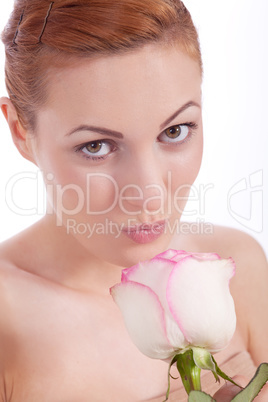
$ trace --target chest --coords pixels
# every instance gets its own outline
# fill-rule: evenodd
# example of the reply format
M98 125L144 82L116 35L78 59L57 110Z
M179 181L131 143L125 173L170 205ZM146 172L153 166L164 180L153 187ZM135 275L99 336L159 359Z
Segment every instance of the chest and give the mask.
M12 383L13 391L10 401L45 402L79 402L92 400L97 401L138 401L141 394L144 400L163 392L165 392L167 367L166 363L149 359L141 354L132 343L126 331L119 312L113 302L100 300L96 301L69 296L66 300L62 294L45 300L41 297L34 299L32 294L27 304L25 297L23 303L17 306L16 313L14 319L14 337L12 357L7 371L9 383L10 394Z
M122 321L121 315L116 306L108 300L93 300L61 295L54 295L55 297L44 299L31 299L31 303L24 302L17 310L15 353L10 367L13 383L13 396L10 400L16 402L22 400L29 402L60 402L115 401L143 401L166 393L167 385L167 377L168 363L147 358L141 354L131 341ZM244 348L238 330L229 347L218 355L217 362L223 361ZM180 387L180 381L172 381L172 390Z

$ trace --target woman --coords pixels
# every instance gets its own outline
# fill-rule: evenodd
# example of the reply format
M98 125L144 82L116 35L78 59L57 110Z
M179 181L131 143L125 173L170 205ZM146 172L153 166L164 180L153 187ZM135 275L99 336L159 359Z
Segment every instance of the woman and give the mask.
M223 257L233 256L237 264L237 274L231 284L238 320L236 333L228 348L216 356L217 362L232 366L235 356L242 356L238 373L247 375L246 369L268 359L268 349L266 344L268 299L266 295L267 269L265 257L259 246L247 235L225 228L216 228L207 236L191 235L191 230L171 230L178 224L189 190L198 173L202 156L202 130L201 99L202 64L197 34L188 11L180 1L152 0L132 0L117 2L109 0L60 0L56 2L18 0L2 38L6 48L6 80L9 98L2 98L1 107L9 125L14 142L21 154L40 168L47 188L48 203L46 216L30 228L1 245L1 392L3 401L126 401L149 400L166 394L167 363L151 360L140 354L132 344L124 327L120 313L109 295L109 288L120 280L122 267L130 266L169 248L200 252L217 252ZM220 390L216 397L229 400L225 393L238 391L228 387ZM177 381L172 384L175 399L179 385Z

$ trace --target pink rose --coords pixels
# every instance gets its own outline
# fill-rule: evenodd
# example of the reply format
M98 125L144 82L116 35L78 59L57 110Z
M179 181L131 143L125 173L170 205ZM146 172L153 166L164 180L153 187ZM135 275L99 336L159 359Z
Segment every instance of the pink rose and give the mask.
M235 265L232 259L221 259L216 253L190 253L183 251L169 250L148 261L142 262L130 268L123 270L121 283L111 287L111 294L121 311L128 331L133 341L142 353L152 358L165 359L172 357L177 352L190 347L199 347L213 353L226 347L234 333L236 325L236 317L233 299L229 290L229 282L235 271Z

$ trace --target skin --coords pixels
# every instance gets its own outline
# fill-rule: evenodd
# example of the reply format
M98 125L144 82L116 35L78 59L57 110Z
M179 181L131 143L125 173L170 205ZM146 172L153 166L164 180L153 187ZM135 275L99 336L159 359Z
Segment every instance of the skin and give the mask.
M268 279L266 260L260 247L248 235L225 228L215 228L211 235L195 235L190 232L186 235L167 233L146 244L138 244L123 234L117 238L112 234L93 234L88 240L87 235L68 231L68 219L73 218L79 223L105 223L106 219L120 225L150 223L165 219L172 224L180 217L185 201L180 199L178 205L168 204L168 195L174 196L177 189L193 183L199 170L202 154L201 76L198 64L178 48L153 45L128 54L85 61L54 71L50 84L48 102L37 114L37 128L34 133L26 132L20 124L11 102L6 98L2 98L1 107L10 127L14 142L22 155L39 166L49 187L48 212L46 216L30 228L2 244L0 250L0 301L1 375L0 388L2 401L103 401L143 401L166 393L167 362L151 360L141 354L131 342L124 326L120 311L111 299L108 289L120 280L122 268L152 257L170 247L199 252L218 252L223 258L232 256L237 264L237 273L230 286L236 304L238 323L236 333L228 348L215 356L218 363L243 350L249 350L256 365L268 359L268 349L266 339L268 328L265 316L268 306L266 284ZM94 173L99 175L90 181L91 210L101 212L108 208L114 200L114 188L104 175L110 175L127 198L108 212L88 215L84 204L77 208L78 194L87 194L86 176ZM106 139L114 145L110 148L103 145L102 151L110 149L106 158L98 160L87 159L84 155L85 149L76 151L83 144ZM193 123L195 127L190 126L186 140L176 144L167 144L166 128ZM87 129L72 131L82 125L98 127L122 133L124 139ZM218 394L222 401L231 400L225 387ZM189 106L165 125L164 122L184 105ZM172 390L181 385L178 379L172 383ZM180 195L187 196L188 189L184 187ZM164 197L158 196L161 187ZM137 191L141 191L142 197L137 197ZM172 178L171 185L168 180L169 173Z

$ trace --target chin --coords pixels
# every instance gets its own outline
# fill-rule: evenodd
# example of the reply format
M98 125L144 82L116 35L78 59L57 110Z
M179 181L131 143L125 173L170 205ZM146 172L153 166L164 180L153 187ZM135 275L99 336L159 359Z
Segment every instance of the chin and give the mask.
M102 259L114 265L121 266L122 268L126 268L137 264L142 261L148 260L154 257L158 254L168 249L171 239L165 236L165 238L159 239L150 243L144 244L137 244L133 242L130 244L117 248L115 247L110 253L107 249L99 253L102 255Z

